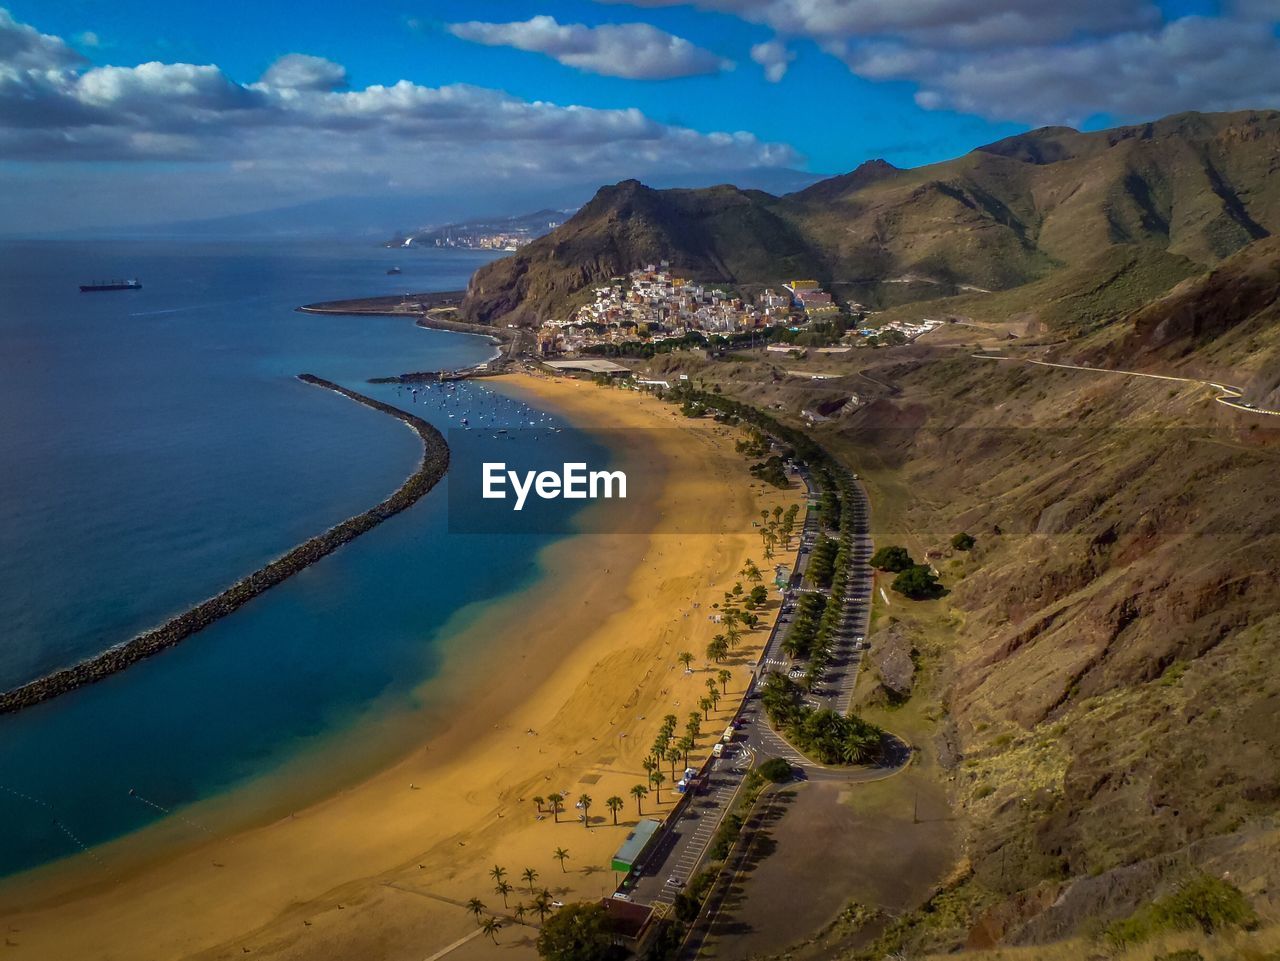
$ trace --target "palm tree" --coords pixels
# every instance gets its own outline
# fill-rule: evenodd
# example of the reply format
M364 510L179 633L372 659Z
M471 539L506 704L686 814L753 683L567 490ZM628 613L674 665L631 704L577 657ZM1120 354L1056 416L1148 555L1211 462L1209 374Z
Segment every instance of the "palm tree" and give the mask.
M589 828L590 824L589 819L589 810L593 800L588 794L584 793L578 798L578 804L582 809L583 814L582 816L584 827Z
M709 715L710 711L714 705L712 699L709 697L704 697L699 700L699 705L704 713L705 719L709 721Z
M508 906L508 896L513 890L513 884L504 880L499 880L495 885L495 892L500 894L504 901L504 907Z
M716 692L717 690L717 684L715 679L711 678L706 678L705 684L707 688L709 693Z
M550 913L552 900L549 891L544 890L536 896L533 902L533 908L539 915L540 922L545 921L546 916Z
M475 917L477 922L487 909L485 904L477 898L473 897L467 902L467 908Z
M533 799L534 803L536 804L538 813L541 814L543 809L543 805L546 803L544 798L541 796L535 796Z
M614 795L606 799L606 806L611 812L613 816L613 822L616 827L618 821L618 813L624 805L624 801L622 797Z
M776 505L773 509L772 514L775 521L777 521L783 516L784 510L781 505Z
M665 775L659 770L655 770L650 776L650 780L655 789L655 799L658 804L661 804L660 793L661 785L666 779Z
M695 739L699 735L703 718L700 712L695 711L689 713L686 728L689 735Z
M685 766L688 767L688 756L690 751L695 747L695 743L693 737L687 735L678 742L677 746L683 756Z
M709 698L712 704L712 709L718 709L718 704L722 697L718 689L712 688L709 692Z
M501 882L505 877L507 873L506 869L498 865L494 865L494 867L490 869L489 876L496 882Z
M682 753L678 747L673 746L669 748L666 754L666 759L671 763L671 770L672 780L676 781L676 763L680 760Z
M569 858L569 853L567 849L558 846L552 856L559 861L561 865L563 874L568 872L563 863Z
M521 875L522 879L528 883L531 895L534 891L533 884L538 877L538 873L533 867L526 867Z
M648 790L644 785L638 784L631 788L629 793L636 799L637 805L637 815L642 817L641 803L642 799L647 795Z
M690 663L694 660L694 656L691 652L683 651L678 656L679 661L687 672L691 671Z
M727 684L732 678L732 672L722 668L718 673L718 678L723 688L724 694L727 694Z
M496 946L496 933L503 927L503 923L495 917L487 917L481 923L481 927L484 933L491 938Z
M641 763L646 772L651 774L653 770L657 768L657 760L652 756L646 756Z
M564 799L563 795L557 793L553 793L548 796L548 801L551 806L555 823L558 823L558 814Z
M527 914L528 909L523 902L518 902L513 911L514 916L518 922L523 922Z
M678 723L678 716L672 713L670 713L664 716L663 723L663 728L669 736L673 735Z

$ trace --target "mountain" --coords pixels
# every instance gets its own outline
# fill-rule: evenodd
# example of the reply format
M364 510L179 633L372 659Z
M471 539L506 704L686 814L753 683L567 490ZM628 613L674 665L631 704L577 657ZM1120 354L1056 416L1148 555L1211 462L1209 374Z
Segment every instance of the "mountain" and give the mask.
M1095 358L1109 366L1128 364L1187 369L1211 378L1215 371L1231 370L1248 379L1253 401L1272 402L1280 380L1280 286L1280 236L1252 243L1205 275L1180 285L1167 295L1144 306L1127 317L1126 333L1109 349Z
M563 306L592 285L641 265L667 260L698 277L718 281L815 273L821 261L792 223L775 213L776 197L759 191L746 191L729 185L695 190L672 189L659 192L632 179L603 189L567 223L512 255L482 269L473 277L463 309L468 318L482 321L531 322Z
M94 235L146 238L171 238L177 240L359 240L380 241L408 223L433 218L460 218L475 212L473 201L467 197L393 193L373 196L354 195L333 197L297 204L205 218L74 232L74 236Z
M485 243L483 239L500 237L524 240L540 237L561 224L574 212L576 208L558 209L545 208L534 212L521 215L467 220L436 227L423 228L407 234L399 234L386 246L494 246L493 242Z
M484 267L476 276L463 311L480 322L527 322L564 311L586 287L604 278L663 258L694 278L735 283L774 283L796 274L814 275L839 296L883 306L909 299L954 294L966 287L1009 289L1082 263L1117 244L1151 248L1206 267L1280 228L1280 112L1246 111L1222 114L1180 114L1151 123L1093 132L1051 127L1008 138L947 162L904 171L880 160L784 196L723 186L693 190L652 190L632 181L604 188L567 223L509 258Z
M1280 655L1280 488L1275 484L1279 418L1215 403L1216 390L1177 377L1240 385L1259 407L1280 410L1280 237L1264 237L1206 268L1156 243L1111 246L1019 289L947 299L969 322L903 347L785 360L740 351L729 361L676 352L645 362L656 379L687 378L800 425L858 474L868 491L877 548L896 543L937 568L947 594L933 601L909 602L881 575L854 708L917 747L914 770L852 799L869 812L858 836L892 835L851 885L832 894L829 910L855 902L866 917L885 910L888 923L860 922L848 912L784 954L793 961L876 961L888 957L1227 961L1272 957L1280 939L1273 895L1280 883L1280 681L1272 667ZM1185 917L1162 919L1151 905L1209 877L1216 897L1239 896L1260 918L1257 934L1204 933ZM1084 157L1099 145L1056 132L1005 148L1028 158ZM1035 310L1048 337L1005 339L1009 318ZM912 682L886 698L885 651L897 650ZM789 813L772 833L782 850L806 836ZM806 806L815 844L829 838L828 810ZM923 836L946 865L921 875ZM764 886L745 872L738 897L752 905ZM903 886L916 883L917 910L897 910ZM915 818L934 797L947 813ZM803 422L803 408L830 415L817 425ZM958 531L976 538L969 550L954 547ZM847 801L834 799L827 809L847 818ZM724 953L736 947L726 926Z

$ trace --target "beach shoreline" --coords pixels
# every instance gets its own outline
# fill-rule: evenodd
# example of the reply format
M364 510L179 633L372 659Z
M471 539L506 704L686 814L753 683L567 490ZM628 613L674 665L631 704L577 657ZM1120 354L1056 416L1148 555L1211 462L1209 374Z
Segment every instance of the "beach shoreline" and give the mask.
M0 913L22 933L11 957L233 957L249 950L276 958L420 957L466 933L470 918L446 901L474 889L485 895L484 861L513 849L571 896L597 896L612 885L579 868L606 863L636 811L629 796L620 827L537 821L531 797L587 783L596 796L593 821L602 822L606 789L625 797L628 785L644 779L638 760L673 697L687 714L703 676L685 677L674 665L676 647L700 654L711 626L689 617L690 599L710 600L730 586L743 559L759 547L749 525L760 500L727 428L680 418L668 405L634 394L528 377L506 377L501 386L562 408L580 426L680 427L637 441L621 458L662 458L670 467L660 491L629 506L652 517L660 495L664 515L714 504L729 529L709 534L663 533L661 521L652 534L577 534L544 550L540 582L507 601L468 615L472 622L451 644L447 666L423 691L446 695L436 709L447 729L385 770L298 813L80 887L53 872L32 886L0 892ZM561 840L583 860L560 878L548 855ZM426 877L444 894L405 895ZM662 805L646 800L645 815L671 809L665 793Z

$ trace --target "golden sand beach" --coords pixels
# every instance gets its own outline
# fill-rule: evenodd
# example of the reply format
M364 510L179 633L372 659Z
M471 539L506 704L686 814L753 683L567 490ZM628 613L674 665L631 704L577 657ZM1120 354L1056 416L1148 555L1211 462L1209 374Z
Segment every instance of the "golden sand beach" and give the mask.
M492 914L510 916L533 900L524 869L538 872L533 886L562 901L598 898L617 884L608 862L638 818L630 788L647 780L641 763L665 714L688 717L720 665L708 666L702 652L717 629L707 616L750 557L764 565L752 523L761 510L799 497L762 486L733 447L738 432L707 420L691 421L655 399L583 383L521 376L505 378L505 388L553 406L579 427L666 428L623 432L622 464L645 465L660 482L626 501L637 533L583 533L551 546L541 561L556 576L483 613L457 637L436 689L455 693L444 725L411 754L370 779L279 820L139 864L105 882L78 882L75 864L0 893L0 917L7 931L6 958L24 961L262 958L304 961L505 957L533 958L537 916L530 910L527 924L508 922L493 943L481 934L465 902L478 897ZM705 756L740 699L766 631L748 633L732 662L728 694L707 724L692 762ZM669 782L640 802L644 816L663 816L675 798ZM559 821L538 812L533 798L557 792L569 797ZM504 901L488 874L500 864L515 889ZM593 798L589 828L578 819L572 803L584 792ZM615 794L626 799L615 826L604 801ZM686 673L676 658L681 650L694 653L693 673ZM569 852L563 864L553 857L559 847Z

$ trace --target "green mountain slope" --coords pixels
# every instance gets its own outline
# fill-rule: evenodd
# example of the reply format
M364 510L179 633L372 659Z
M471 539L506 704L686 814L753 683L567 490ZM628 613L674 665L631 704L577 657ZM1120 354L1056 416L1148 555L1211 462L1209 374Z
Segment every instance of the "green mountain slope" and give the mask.
M878 161L783 198L729 187L655 192L633 181L605 188L569 222L513 256L479 270L463 307L469 320L525 322L565 312L588 286L608 276L663 259L695 279L739 283L775 283L794 275L815 276L843 297L879 305L956 294L966 287L1006 290L1087 262L1114 246L1149 247L1206 267L1280 228L1280 112L1254 111L1225 114L1182 114L1148 124L1087 133L1048 127L989 145L954 160L906 171Z

